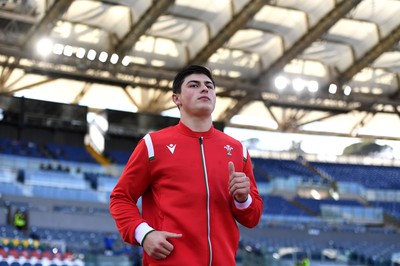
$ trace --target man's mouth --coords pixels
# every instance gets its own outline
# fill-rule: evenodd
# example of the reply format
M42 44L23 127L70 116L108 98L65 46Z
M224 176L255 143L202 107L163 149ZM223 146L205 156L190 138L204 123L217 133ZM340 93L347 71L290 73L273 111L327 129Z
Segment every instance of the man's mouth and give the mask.
M210 100L210 98L206 96L203 96L198 99L205 100L203 99Z

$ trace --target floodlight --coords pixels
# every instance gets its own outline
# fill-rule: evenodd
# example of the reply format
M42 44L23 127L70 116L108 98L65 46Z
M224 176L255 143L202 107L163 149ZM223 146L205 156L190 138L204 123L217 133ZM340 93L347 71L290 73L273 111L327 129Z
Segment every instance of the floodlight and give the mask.
M76 57L80 58L80 59L84 58L86 51L84 48L80 47L79 47L76 52Z
M306 84L304 80L300 78L296 78L292 81L293 89L296 91L300 91L298 92L302 91L305 88Z
M334 94L337 92L337 85L335 84L330 84L329 89L329 93Z
M45 38L38 40L36 47L38 53L43 56L48 56L46 55L50 54L53 49L53 43L50 39L46 38Z
M110 61L112 64L116 64L118 62L119 56L116 54L112 54L111 59L110 57Z
M308 84L308 90L311 92L317 92L319 88L319 85L317 81L313 80L311 81L309 81Z
M344 93L347 97L348 96L350 95L352 90L350 86L346 85L344 88Z
M91 49L88 51L87 58L90 60L94 60L96 58L96 54L97 54L95 50Z
M103 51L102 51L99 56L99 61L103 62L103 63L107 60L108 56L108 53Z
M289 80L285 77L281 76L277 76L279 77L276 77L274 82L275 86L278 90L282 90L286 88L288 86L289 82Z
M65 45L63 53L65 56L72 56L73 52L73 50L72 46L68 45Z
M62 54L64 49L64 45L57 43L55 45L54 43L53 49L54 50L52 50L54 54L59 55L61 55Z
M129 56L125 56L122 61L122 65L127 66L129 65L130 61L130 57Z

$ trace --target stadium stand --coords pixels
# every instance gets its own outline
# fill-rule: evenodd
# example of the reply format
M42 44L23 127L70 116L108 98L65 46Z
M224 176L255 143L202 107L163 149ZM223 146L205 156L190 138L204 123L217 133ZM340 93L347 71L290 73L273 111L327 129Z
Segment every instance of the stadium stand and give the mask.
M280 261L295 261L305 254L314 261L322 263L339 263L343 257L348 264L369 265L396 265L392 259L400 250L399 220L400 203L394 199L398 197L399 192L392 192L398 183L396 179L399 169L395 167L372 166L310 162L312 166L325 174L320 175L297 160L289 160L254 158L253 162L257 181L265 203L261 224L254 230L242 229L241 249L238 255L238 263L245 261L262 261L267 264L278 257ZM29 211L29 231L20 231L14 228L8 216L3 214L1 226L1 260L4 265L30 265L83 265L95 257L106 255L105 238L112 237L114 245L112 252L113 256L122 256L129 261L140 257L140 250L123 243L108 213L107 201L110 193L118 178L105 172L103 167L84 158L85 148L81 147L77 159L68 159L64 156L57 159L45 152L41 152L37 143L1 139L0 172L0 192L2 196L3 207L9 214L21 209ZM344 197L338 200L328 197L319 200L299 194L299 189L328 189L330 183L325 180L327 176L336 181L339 192ZM368 199L368 195L382 194L386 191L393 196L381 201ZM62 145L48 145L59 149L57 154L67 154L71 150L77 153L78 148L67 148ZM117 152L120 161L126 161L131 152ZM359 190L348 189L357 185ZM383 186L386 182L392 186Z

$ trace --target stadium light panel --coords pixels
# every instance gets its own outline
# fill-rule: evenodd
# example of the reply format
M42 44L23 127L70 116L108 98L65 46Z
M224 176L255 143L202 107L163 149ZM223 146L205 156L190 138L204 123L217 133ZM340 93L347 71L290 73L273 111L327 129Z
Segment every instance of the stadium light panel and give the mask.
M42 56L46 56L51 53L51 52L53 49L53 43L50 39L46 38L45 38L38 40L36 47L38 53Z
M54 50L52 50L54 54L59 55L61 55L62 54L64 49L64 45L57 43L55 45L54 43L53 49Z
M112 54L111 59L110 57L110 61L112 64L116 64L118 62L119 58L120 57L116 54Z
M85 54L86 54L86 50L84 48L80 47L77 49L76 56L77 57L81 59L84 58Z
M103 51L102 51L99 56L99 61L103 62L103 63L107 61L108 55L108 53Z
M313 80L311 81L309 81L308 84L308 90L313 93L318 91L319 89L319 85L317 81Z
M97 54L95 50L92 49L88 51L87 58L90 60L94 60L96 58L96 54Z
M122 61L122 65L127 66L129 65L130 61L130 57L129 56L125 56Z
M329 89L328 88L329 93L334 94L336 94L337 90L337 85L335 84L330 84Z
M304 80L300 78L295 78L292 82L293 88L294 90L299 92L303 90L305 88L306 84Z
M286 88L288 86L289 82L289 80L285 77L281 76L277 76L279 77L276 77L274 82L275 86L278 90L282 90Z
M73 50L72 46L68 45L67 44L64 48L63 54L66 56L72 56L73 52Z
M350 86L346 85L344 88L344 93L347 97L348 96L350 95L352 90Z

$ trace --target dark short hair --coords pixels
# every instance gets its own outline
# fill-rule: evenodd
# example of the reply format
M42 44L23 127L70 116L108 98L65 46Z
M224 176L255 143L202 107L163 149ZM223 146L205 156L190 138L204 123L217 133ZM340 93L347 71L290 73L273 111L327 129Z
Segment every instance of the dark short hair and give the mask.
M174 79L173 84L173 93L180 93L181 91L181 87L185 78L190 75L193 74L203 74L210 78L213 84L215 85L215 84L211 71L206 67L199 65L190 65L178 72Z

